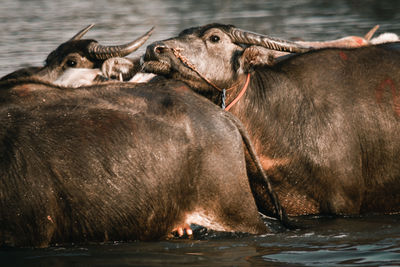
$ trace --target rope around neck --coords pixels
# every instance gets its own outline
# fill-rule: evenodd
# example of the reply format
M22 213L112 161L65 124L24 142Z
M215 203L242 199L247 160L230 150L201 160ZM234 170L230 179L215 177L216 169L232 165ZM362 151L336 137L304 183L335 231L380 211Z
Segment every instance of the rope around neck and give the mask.
M236 98L224 109L228 111L233 105L237 103L244 94L246 91L248 87L250 80L250 73L247 74L247 75L245 84L240 92L236 97Z
M246 80L245 84L240 92L236 98L226 107L225 106L226 92L230 90L231 90L239 85L239 81L228 89L222 88L219 87L212 82L198 71L196 67L192 64L191 64L187 58L179 52L183 50L179 48L178 49L172 48L171 49L172 51L175 57L176 57L184 64L190 69L195 72L196 72L196 74L213 87L222 93L222 108L228 111L233 105L237 103L244 94L249 84L250 78L250 73L247 74Z

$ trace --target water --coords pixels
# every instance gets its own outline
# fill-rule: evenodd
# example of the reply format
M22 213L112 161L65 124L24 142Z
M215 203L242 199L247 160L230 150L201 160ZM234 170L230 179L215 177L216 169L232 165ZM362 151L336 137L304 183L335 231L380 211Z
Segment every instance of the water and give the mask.
M400 215L392 216L383 216L351 218L305 218L297 219L297 223L301 226L301 230L289 231L259 236L218 233L199 228L195 233L196 237L192 240L174 240L155 242L114 243L91 245L78 245L60 246L43 249L13 249L0 251L0 258L2 265L41 266L126 266L130 265L145 266L274 266L400 266Z
M326 40L351 35L363 35L377 23L381 26L380 32L389 31L400 34L400 1L370 0L365 1L351 0L322 1L302 0L239 1L195 0L190 1L168 0L99 0L95 1L83 0L2 0L0 7L0 76L27 65L41 65L49 52L74 35L79 30L92 22L97 25L87 34L87 38L93 38L106 45L128 42L155 25L156 30L149 42L174 36L184 28L215 22L233 24L241 28L284 38L300 37L305 40ZM45 266L108 266L112 265L163 266L259 266L400 266L400 215L354 218L302 218L297 222L304 227L299 230L260 236L215 233L202 229L196 230L196 238L192 240L173 240L158 242L140 242L75 245L71 244L43 249L0 249L0 265ZM144 52L142 47L137 53Z

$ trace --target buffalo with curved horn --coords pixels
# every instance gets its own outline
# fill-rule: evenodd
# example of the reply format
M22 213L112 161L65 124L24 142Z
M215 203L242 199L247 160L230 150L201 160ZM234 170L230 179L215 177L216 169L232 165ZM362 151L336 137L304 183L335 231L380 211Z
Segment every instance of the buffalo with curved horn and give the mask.
M218 105L226 103L226 108L240 119L247 128L265 170L269 174L283 206L290 215L325 214L391 213L400 211L400 137L398 133L400 126L400 55L398 42L347 49L341 48L328 48L305 52L312 48L297 43L272 39L263 35L244 31L228 25L213 24L186 30L176 37L154 43L148 47L144 59L144 70L183 81L195 91L207 97ZM260 56L255 48L260 46L281 51L302 52L273 64L265 64L259 61Z
M83 80L89 81L94 79L101 71L96 72L94 71L86 72L81 69L99 69L105 60L116 57L124 57L137 50L149 38L153 31L154 27L140 37L133 41L123 45L107 46L99 44L96 40L90 39L81 39L95 24L90 24L49 54L43 67L31 67L18 70L3 77L0 80L4 80L28 77L34 77L47 82L54 82L60 85L67 85L74 86L74 84L70 84L71 79L77 85L83 85L79 82L80 78L73 76L73 78L57 80L62 76L72 70L79 69L78 73L85 76ZM91 74L91 78L86 76ZM75 71L73 75L77 75Z

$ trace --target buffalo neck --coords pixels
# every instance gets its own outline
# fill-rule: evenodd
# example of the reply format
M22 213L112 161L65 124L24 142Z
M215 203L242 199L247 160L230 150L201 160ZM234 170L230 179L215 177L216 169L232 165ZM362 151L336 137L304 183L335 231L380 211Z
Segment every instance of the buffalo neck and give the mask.
M286 135L290 141L290 136L298 134L295 126L297 121L301 120L299 111L303 105L303 101L307 101L299 89L284 72L276 69L266 67L257 69L252 73L249 87L241 100L229 111L241 120L247 129L253 142L260 145L256 150L262 150L262 154L270 154L272 150L276 154L287 154L293 144L286 146L277 140Z
M247 90L249 84L251 80L251 74L244 74L239 77L231 84L226 84L220 87L212 83L208 83L207 89L203 89L197 88L189 83L188 84L194 91L210 100L217 105L221 107L223 99L224 97L225 105L228 109L227 110L236 105L236 104L245 94ZM222 95L225 94L225 97Z

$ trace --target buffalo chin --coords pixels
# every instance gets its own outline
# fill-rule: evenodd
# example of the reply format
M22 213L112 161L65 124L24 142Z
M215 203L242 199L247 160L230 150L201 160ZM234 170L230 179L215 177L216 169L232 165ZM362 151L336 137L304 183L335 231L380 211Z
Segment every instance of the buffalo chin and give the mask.
M146 61L142 63L142 70L147 73L152 73L170 78L184 82L192 88L196 88L196 90L201 94L203 90L207 92L211 90L216 90L212 86L207 83L200 77L199 77L197 73L181 64L176 65L172 66L169 62L163 61L152 60L150 61Z
M165 76L171 73L171 65L165 62L157 61L147 61L143 63L143 69L145 72L152 73L160 75L165 75Z

